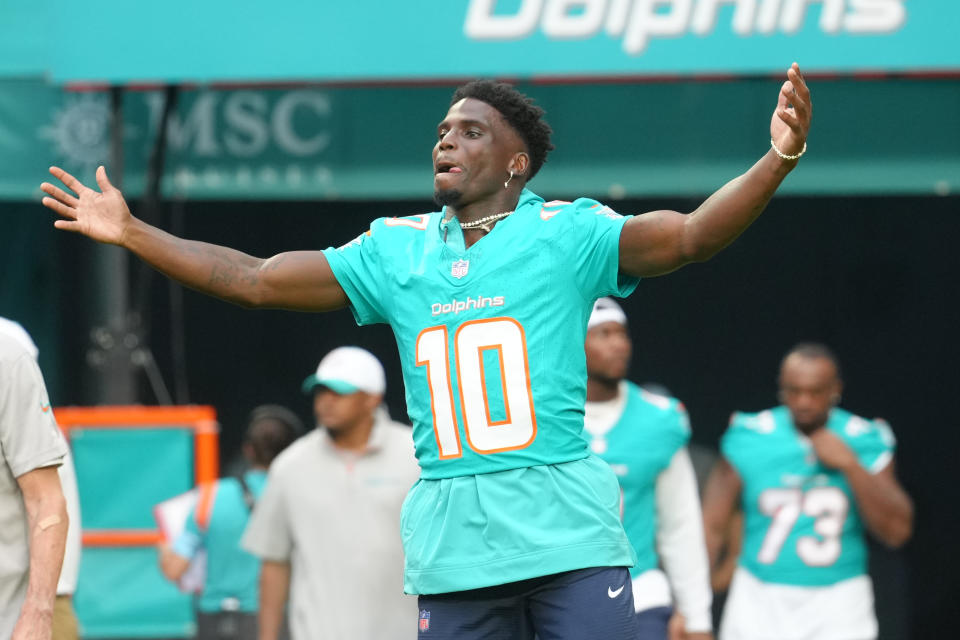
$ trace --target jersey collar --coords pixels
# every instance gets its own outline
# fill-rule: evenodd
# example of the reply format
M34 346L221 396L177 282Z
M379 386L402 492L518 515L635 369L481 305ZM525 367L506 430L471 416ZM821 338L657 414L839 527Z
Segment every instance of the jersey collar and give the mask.
M445 241L446 245L455 251L461 253L466 251L463 231L456 216L448 213L448 207L444 206L441 210L441 214L439 218L438 229L441 240ZM521 192L514 215L531 206L543 205L544 199L528 189L524 188Z

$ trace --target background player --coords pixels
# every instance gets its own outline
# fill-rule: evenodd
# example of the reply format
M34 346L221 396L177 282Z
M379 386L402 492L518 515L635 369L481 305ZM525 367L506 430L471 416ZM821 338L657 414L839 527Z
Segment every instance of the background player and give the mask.
M255 505L264 491L268 469L275 457L303 433L303 426L299 418L287 408L277 405L262 405L251 411L242 445L243 456L249 468L236 477L224 478L201 487L197 503L188 516L184 532L170 545L160 545L160 568L165 577L174 582L180 579L187 570L191 561L201 549L207 550L206 571L203 589L197 601L197 637L221 640L256 640L258 632L258 616L260 563L257 558L240 547L240 541Z
M626 219L593 200L548 203L524 187L539 170L552 146L542 111L510 87L485 81L458 88L437 133L433 156L435 198L444 210L424 215L376 220L368 232L338 249L284 253L264 261L224 247L178 239L132 217L119 191L111 186L102 166L96 174L103 193L91 190L61 169L51 169L76 196L45 182L43 203L64 217L55 226L126 247L159 270L190 287L245 306L324 311L350 306L359 324L390 323L397 340L422 477L404 504L405 590L421 595L420 629L434 637L467 638L478 629L519 638L633 637L636 623L630 589L613 599L607 595L627 583L634 558L618 516L619 488L607 464L590 456L581 429L586 380L583 350L587 321L594 301L604 295L629 295L641 277L665 274L691 262L706 260L729 244L754 221L805 150L811 115L810 94L795 63L788 71L770 121L771 149L749 170L717 191L690 215L661 210Z
M878 630L873 607L872 585L868 576L864 528L890 547L900 546L911 536L912 504L894 476L894 438L884 422L866 420L837 407L842 389L838 360L826 346L807 342L792 349L782 361L779 382L782 405L756 414L735 413L721 443L722 457L711 476L704 499L704 517L711 559L717 555L730 516L740 501L746 517L743 548L723 614L720 630L720 640L780 639L785 640L841 640L876 638Z
M682 404L674 398L653 394L624 379L630 363L632 344L626 325L627 319L619 305L609 297L598 300L589 320L585 348L588 379L584 426L594 452L609 463L617 476L621 487L624 528L639 558L631 571L635 605L641 629L641 639L662 640L668 637L668 624L674 615L672 639L705 640L712 638L710 581L696 477L686 446L690 438L689 420Z

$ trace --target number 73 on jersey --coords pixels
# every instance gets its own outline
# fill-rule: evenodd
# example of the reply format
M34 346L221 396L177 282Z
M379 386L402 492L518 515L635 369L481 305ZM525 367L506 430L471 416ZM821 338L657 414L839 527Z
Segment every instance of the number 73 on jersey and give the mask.
M457 328L451 341L447 326L442 325L426 328L418 336L416 342L416 367L425 367L429 387L434 431L441 460L462 457L462 447L454 394L458 393L464 432L469 448L482 455L525 448L536 438L537 426L530 380L530 372L524 329L516 319L505 317L466 321ZM492 418L488 386L489 379L485 367L492 361L498 362L504 417L497 419ZM454 356L451 363L451 348Z

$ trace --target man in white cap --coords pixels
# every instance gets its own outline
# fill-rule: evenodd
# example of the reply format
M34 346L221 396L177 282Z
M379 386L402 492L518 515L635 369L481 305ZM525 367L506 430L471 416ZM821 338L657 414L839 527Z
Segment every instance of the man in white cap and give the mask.
M400 532L400 509L407 492L419 476L410 427L392 421L382 404L386 383L383 368L375 356L357 347L339 347L325 356L314 373L303 382L304 392L313 394L314 410L318 428L298 440L273 461L264 494L257 503L241 545L262 559L260 594L260 640L276 640L282 626L284 607L289 596L289 626L293 640L320 638L350 638L354 640L394 640L415 638L416 597L403 595L403 555Z
M592 451L610 464L621 485L621 509L624 528L638 558L631 572L634 605L641 630L639 640L711 640L711 595L708 563L695 473L686 447L690 437L689 421L683 405L677 399L652 393L626 380L632 349L626 314L612 298L602 298L596 301L589 320L585 346L588 379L584 426Z

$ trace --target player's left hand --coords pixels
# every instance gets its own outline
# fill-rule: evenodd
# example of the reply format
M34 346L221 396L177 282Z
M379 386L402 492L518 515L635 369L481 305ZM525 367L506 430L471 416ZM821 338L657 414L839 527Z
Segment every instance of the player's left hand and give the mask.
M776 108L771 121L771 137L779 150L786 155L796 155L801 153L807 138L812 116L812 104L809 90L800 72L798 65L795 61L787 71L787 79L781 87Z
M855 454L846 443L833 433L824 427L816 430L809 437L816 456L824 466L842 471L849 469L858 464Z

